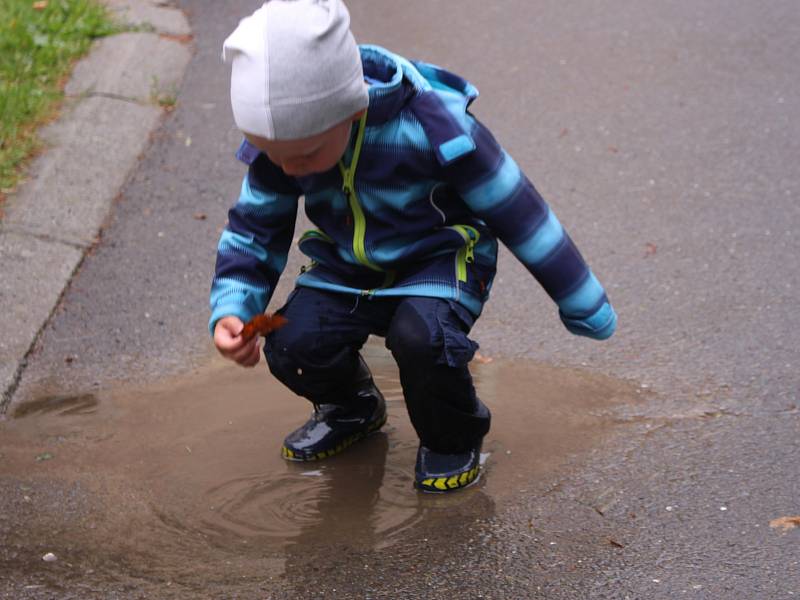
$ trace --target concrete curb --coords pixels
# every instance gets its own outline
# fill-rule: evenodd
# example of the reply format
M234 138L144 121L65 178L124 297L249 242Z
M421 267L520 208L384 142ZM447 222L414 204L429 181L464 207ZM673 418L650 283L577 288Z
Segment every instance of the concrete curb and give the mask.
M115 199L161 121L165 106L174 102L192 53L186 43L190 38L190 28L182 11L147 0L104 0L117 20L145 31L123 33L98 41L87 56L77 64L65 89L67 98L60 118L39 133L48 149L32 163L27 180L4 204L5 218L0 224L0 400L0 418L6 412L26 364L26 359L87 252L95 243Z

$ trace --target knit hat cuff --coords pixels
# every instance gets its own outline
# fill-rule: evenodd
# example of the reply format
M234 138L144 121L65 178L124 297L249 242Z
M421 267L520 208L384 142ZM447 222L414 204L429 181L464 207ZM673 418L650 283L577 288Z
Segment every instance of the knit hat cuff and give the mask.
M360 68L353 78L342 88L320 97L298 99L298 102L284 101L271 104L272 119L274 126L274 139L287 140L309 137L324 132L368 107L368 90Z

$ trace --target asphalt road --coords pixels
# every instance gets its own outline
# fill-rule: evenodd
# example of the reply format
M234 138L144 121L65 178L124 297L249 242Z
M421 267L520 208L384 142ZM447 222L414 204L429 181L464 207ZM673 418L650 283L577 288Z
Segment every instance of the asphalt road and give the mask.
M543 494L518 496L487 520L492 552L473 554L453 548L392 556L360 556L375 564L375 597L441 597L456 590L467 597L538 598L779 598L800 596L800 528L783 532L769 526L774 518L800 514L800 411L798 407L800 336L798 332L800 151L800 13L794 0L752 3L717 0L528 2L383 2L349 1L356 39L445 66L471 80L482 91L473 108L537 185L605 285L620 316L619 332L605 344L575 338L562 329L552 304L531 277L504 251L493 297L474 331L484 354L605 374L647 391L640 402L618 411L627 431L593 452ZM217 237L238 189L242 168L232 157L239 140L228 108L228 74L219 57L222 39L257 2L183 1L194 31L196 51L173 111L123 191L97 249L88 257L30 360L17 392L17 401L55 388L74 393L125 381L152 380L202 367L213 353L206 331L207 297ZM392 577L408 564L428 564L428 577ZM539 542L533 543L518 524L536 522ZM292 282L285 276L275 298L283 299ZM285 273L295 273L301 261L294 254ZM327 571L320 590L337 577Z

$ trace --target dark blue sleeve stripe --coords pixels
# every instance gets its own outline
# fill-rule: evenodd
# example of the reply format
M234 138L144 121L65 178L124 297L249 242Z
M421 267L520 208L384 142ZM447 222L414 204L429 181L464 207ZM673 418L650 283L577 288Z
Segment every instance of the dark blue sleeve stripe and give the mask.
M293 215L287 219L288 222L279 227L271 226L269 221L261 222L249 219L247 215L243 215L235 208L228 212L228 229L233 232L248 236L252 236L255 241L272 252L284 255L288 254L295 223L295 216Z
M570 314L565 312L562 309L562 314L568 315L570 318L577 319L584 319L596 314L604 304L608 303L607 295L603 293L599 300L592 305L587 307L583 310L575 312Z
M548 217L548 208L536 191L527 179L523 180L509 199L488 211L481 214L494 233L509 247L513 247L529 238Z
M267 263L258 261L255 257L238 254L218 254L216 265L216 278L233 278L256 287L264 286L264 281L268 283L267 289L273 289L282 271Z
M529 266L531 272L550 296L556 302L578 287L589 274L589 270L578 250L569 236L565 234L561 243L540 263Z

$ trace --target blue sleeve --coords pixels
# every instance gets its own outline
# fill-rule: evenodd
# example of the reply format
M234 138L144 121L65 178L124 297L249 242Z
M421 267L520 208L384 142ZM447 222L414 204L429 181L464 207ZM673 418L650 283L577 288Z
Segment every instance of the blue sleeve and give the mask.
M560 318L570 332L596 339L606 339L612 335L616 327L617 317L609 302L604 289L592 272L556 216L508 153L497 143L487 128L469 114L462 116L465 128L469 129L474 148L452 163L443 166L445 180L453 185L473 212L486 223L497 236L528 269L558 306Z
M261 156L252 163L242 184L238 201L228 214L228 224L219 239L215 272L211 288L210 299L211 316L208 325L212 335L217 321L224 316L236 316L245 322L264 312L286 263L295 225L299 192L265 157Z

